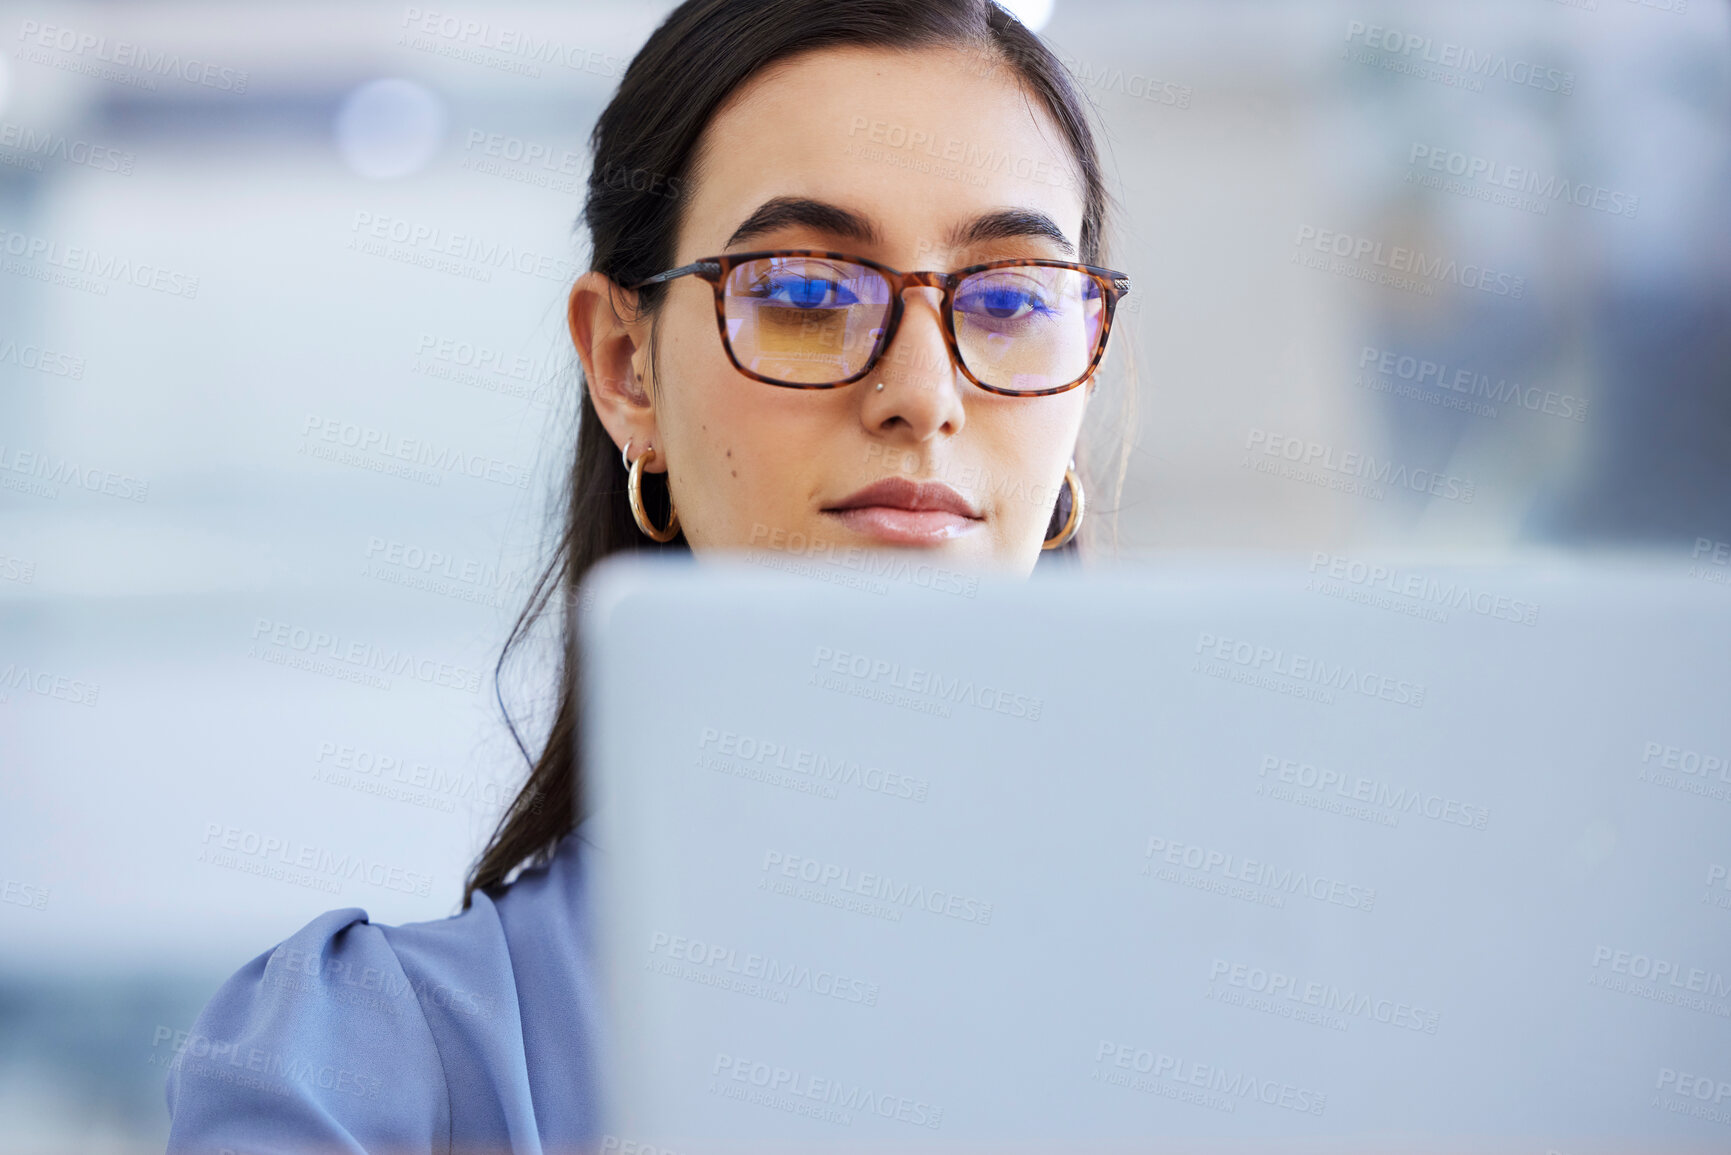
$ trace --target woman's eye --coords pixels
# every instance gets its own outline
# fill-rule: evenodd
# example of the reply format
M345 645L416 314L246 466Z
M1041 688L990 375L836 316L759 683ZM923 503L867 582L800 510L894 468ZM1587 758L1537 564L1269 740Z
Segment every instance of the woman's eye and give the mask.
M857 303L857 298L840 282L822 277L784 276L765 278L755 287L752 295L760 299L790 305L800 309L835 308Z
M972 314L982 314L996 320L1015 319L1036 312L1045 311L1046 304L1039 294L1025 289L1007 286L993 286L967 293L956 303L962 311Z

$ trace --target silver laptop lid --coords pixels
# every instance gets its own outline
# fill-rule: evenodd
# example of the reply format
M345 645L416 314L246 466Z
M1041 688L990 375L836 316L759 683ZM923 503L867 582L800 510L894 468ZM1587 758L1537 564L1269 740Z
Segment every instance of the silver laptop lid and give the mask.
M1315 555L1308 564L1268 569L1159 569L1042 575L1029 582L896 580L867 586L743 565L615 563L596 576L584 628L586 750L599 961L608 993L609 1149L625 1151L1080 1150L1391 1149L1568 1151L1731 1149L1731 600L1720 587L1640 567L1421 569Z

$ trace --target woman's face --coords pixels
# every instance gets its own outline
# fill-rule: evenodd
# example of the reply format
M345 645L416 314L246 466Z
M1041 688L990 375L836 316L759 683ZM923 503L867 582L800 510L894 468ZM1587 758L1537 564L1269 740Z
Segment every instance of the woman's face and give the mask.
M788 389L748 378L733 367L718 336L711 283L690 275L672 281L653 328L656 351L651 365L651 322L615 316L604 277L590 272L573 292L572 329L598 415L617 445L656 450L649 472L666 471L683 530L693 550L910 548L952 568L1031 570L1037 560L1093 383L1048 397L1003 396L979 388L955 369L942 333L938 289L908 289L901 324L878 366L862 380L833 389ZM767 70L742 87L710 122L685 187L675 266L727 252L782 248L827 249L869 258L897 269L942 271L1013 256L1077 261L1083 208L1076 165L1057 129L1007 67L981 67L980 58L944 48L901 53L850 48L813 51ZM855 495L886 478L949 488L960 500L958 509L912 509L906 493Z

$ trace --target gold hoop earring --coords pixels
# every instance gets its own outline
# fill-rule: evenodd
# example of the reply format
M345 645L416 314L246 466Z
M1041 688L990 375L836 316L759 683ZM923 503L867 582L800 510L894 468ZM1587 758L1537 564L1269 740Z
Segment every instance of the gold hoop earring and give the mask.
M1063 547L1074 537L1083 520L1085 503L1083 487L1075 471L1073 460L1065 471L1064 482L1071 494L1071 506L1068 518L1056 536L1046 538L1043 543L1042 550L1053 550Z
M642 503L641 482L644 463L656 454L651 444L629 467L628 484L628 497L631 514L641 532L656 542L664 543L671 540L679 531L679 517L669 492L670 517L665 529L657 529L650 520ZM626 452L631 444L627 441Z

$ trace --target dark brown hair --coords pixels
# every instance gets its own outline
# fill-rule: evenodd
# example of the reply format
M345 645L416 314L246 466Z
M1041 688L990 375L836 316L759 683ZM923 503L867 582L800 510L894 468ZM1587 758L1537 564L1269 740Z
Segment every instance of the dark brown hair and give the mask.
M1108 199L1085 103L1063 65L1044 43L992 0L688 0L672 12L633 59L591 134L592 165L580 224L590 231L591 267L620 285L635 284L672 266L694 156L711 117L737 88L771 64L808 51L841 46L912 50L938 46L964 50L984 67L1007 65L1057 124L1075 159L1084 200L1079 260L1104 265ZM662 546L638 531L626 501L626 471L581 381L575 454L563 493L562 528L554 551L505 643L495 672L496 690L508 657L558 601L562 663L553 718L541 755L532 758L499 692L507 724L532 771L468 876L462 904L467 908L476 889L492 893L507 884L516 868L544 863L584 814L579 758L579 671L575 662L576 594L591 566L621 550L687 550L682 534ZM669 501L664 484L645 485L645 503L656 524L664 524ZM1128 425L1134 390L1126 390L1116 484L1120 488L1128 454ZM640 290L637 308L651 316L665 295L665 284ZM652 180L620 180L619 173L655 174ZM1068 514L1067 489L1052 525ZM1107 509L1090 491L1090 511ZM1075 541L1053 554L1075 552ZM1091 535L1099 517L1084 522Z

